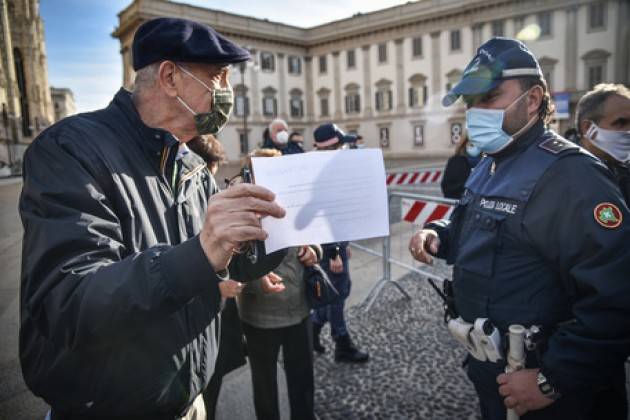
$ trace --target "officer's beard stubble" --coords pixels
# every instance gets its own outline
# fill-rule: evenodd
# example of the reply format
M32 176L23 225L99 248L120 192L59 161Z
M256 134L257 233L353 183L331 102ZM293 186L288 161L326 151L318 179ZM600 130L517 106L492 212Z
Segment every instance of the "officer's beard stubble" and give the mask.
M507 134L512 135L516 133L528 124L529 120L527 111L528 95L526 95L517 102L511 109L507 111L504 117L503 128Z

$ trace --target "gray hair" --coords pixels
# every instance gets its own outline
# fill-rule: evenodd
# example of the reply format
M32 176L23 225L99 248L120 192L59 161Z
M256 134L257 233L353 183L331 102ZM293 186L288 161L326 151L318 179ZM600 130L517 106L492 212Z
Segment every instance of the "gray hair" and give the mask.
M576 110L576 126L580 135L582 135L581 122L588 120L598 123L603 116L604 108L604 104L611 95L618 95L630 99L630 89L621 84L606 83L602 83L597 85L590 91L585 94L578 102Z
M271 134L272 128L273 126L278 124L282 124L284 127L288 129L288 125L286 121L282 119L278 118L272 120L269 125L268 128Z
M156 62L142 68L137 71L135 77L133 91L134 93L138 93L148 88L154 87L157 78L160 62Z

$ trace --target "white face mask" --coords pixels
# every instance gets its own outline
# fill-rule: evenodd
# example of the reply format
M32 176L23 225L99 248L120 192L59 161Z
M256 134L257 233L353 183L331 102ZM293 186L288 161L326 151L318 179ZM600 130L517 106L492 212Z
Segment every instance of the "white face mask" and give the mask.
M283 145L285 145L288 143L289 139L289 133L286 131L281 131L277 133L276 134L276 143Z
M617 131L609 130L598 127L595 123L591 121L591 125L585 135L595 146L609 155L616 160L622 163L628 163L630 160L630 131Z

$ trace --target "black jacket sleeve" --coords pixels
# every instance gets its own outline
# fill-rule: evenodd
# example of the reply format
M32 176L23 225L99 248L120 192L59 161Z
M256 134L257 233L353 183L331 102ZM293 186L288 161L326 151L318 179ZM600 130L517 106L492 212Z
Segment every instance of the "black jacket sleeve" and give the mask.
M611 175L604 165L586 155L573 155L561 159L542 177L525 210L524 227L534 246L557 272L572 301L573 322L561 325L551 337L543 361L543 369L550 381L562 391L604 384L620 370L630 351L630 214ZM617 207L622 215L621 224L615 228L605 227L596 221L595 207L603 203L609 203Z
M178 310L197 295L206 294L209 312L219 311L220 297L217 278L202 250L197 236L176 246L160 245L135 253L129 251L122 236L121 223L106 192L111 175L96 162L92 162L86 147L80 145L77 133L65 133L60 128L51 133L44 133L29 148L24 159L24 182L19 208L24 228L21 301L23 317L26 312L44 336L58 345L70 348L98 346L133 334L147 325Z
M443 178L441 182L441 187L444 197L454 199L459 199L462 195L465 189L465 184L471 172L471 168L466 156L456 155L448 159L444 172Z

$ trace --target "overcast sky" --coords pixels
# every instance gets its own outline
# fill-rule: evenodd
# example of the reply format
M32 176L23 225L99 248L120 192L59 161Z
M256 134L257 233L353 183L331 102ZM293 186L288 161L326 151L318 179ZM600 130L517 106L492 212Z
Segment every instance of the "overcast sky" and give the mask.
M49 82L52 87L68 87L73 91L79 113L105 107L122 83L122 68L118 40L112 38L111 34L118 23L117 14L129 4L132 0L41 0L40 11L44 24L48 57ZM297 26L308 27L331 21L349 17L358 12L367 12L405 3L407 1L384 0L231 0L190 0L181 2L281 22Z

